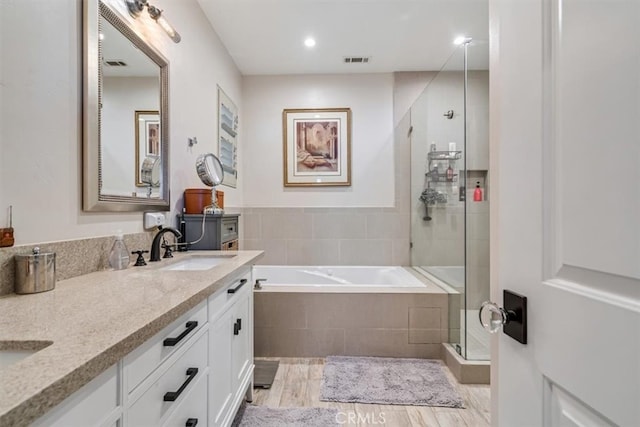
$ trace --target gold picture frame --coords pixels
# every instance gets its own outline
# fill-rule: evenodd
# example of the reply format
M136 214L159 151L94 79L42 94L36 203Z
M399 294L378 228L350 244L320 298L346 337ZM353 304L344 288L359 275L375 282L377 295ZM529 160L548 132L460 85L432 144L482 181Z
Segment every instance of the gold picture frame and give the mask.
M322 108L320 109L283 109L283 153L284 163L283 174L285 187L328 186L351 186L351 108Z
M160 118L158 110L136 110L134 119L135 129L135 161L136 173L135 171L136 186L141 187L148 186L140 180L142 179L141 171L144 160L149 156L160 156L162 151L160 133Z

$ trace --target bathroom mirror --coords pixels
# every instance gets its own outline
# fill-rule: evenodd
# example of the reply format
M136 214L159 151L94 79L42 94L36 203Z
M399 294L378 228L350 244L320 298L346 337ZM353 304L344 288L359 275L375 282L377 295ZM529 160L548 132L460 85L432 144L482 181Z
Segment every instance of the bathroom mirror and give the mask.
M169 210L168 61L134 32L118 14L100 0L84 0L83 153L83 211L124 211Z

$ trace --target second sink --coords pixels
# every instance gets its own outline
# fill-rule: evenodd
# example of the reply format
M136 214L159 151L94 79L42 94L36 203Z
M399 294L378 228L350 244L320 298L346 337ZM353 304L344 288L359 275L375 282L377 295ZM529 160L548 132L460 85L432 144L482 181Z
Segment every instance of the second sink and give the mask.
M184 271L189 271L206 270L225 262L235 257L237 255L233 255L217 255L213 256L201 255L193 255L188 258L161 268L161 270Z

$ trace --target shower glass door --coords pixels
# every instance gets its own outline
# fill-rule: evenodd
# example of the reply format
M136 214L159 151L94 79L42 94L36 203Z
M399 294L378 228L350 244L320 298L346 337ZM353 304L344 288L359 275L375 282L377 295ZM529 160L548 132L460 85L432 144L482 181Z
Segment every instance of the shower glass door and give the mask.
M488 70L465 69L474 44L466 46L468 53L465 61L465 45L455 50L444 66L434 77L410 109L411 125L411 262L442 287L449 292L449 341L464 358L486 361L489 357L487 335L481 330L476 331L477 313L480 303L488 298L489 287L488 274L488 203L486 198L479 202L473 201L476 182L487 196L488 144ZM478 49L477 55L486 54L486 49Z

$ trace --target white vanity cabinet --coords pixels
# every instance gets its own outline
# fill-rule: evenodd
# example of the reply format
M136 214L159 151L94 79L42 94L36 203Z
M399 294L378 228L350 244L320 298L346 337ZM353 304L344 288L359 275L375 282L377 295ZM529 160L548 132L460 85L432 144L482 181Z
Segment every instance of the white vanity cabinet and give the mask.
M229 426L246 393L250 399L252 390L253 360L253 294L250 268L245 268L239 275L232 279L230 284L219 292L209 297L209 332L210 336L209 345L209 364L210 368L209 379L209 426Z
M253 371L253 295L250 265L237 270L218 291L181 316L35 422L35 426L85 427L89 426L110 427L176 427L229 426L245 395L251 398Z

